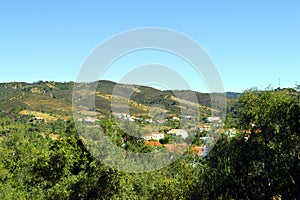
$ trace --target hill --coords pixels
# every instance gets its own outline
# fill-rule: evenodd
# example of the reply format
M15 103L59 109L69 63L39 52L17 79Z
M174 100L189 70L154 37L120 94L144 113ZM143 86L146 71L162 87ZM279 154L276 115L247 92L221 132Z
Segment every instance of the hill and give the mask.
M224 101L225 96L222 94L212 94L196 92L188 90L170 91L161 91L157 89L149 87L136 85L118 84L114 82L103 80L97 82L95 104L95 108L84 107L87 112L92 109L95 109L99 114L108 115L112 112L111 106L112 96L114 92L114 101L123 101L131 93L129 103L130 113L143 115L148 114L152 105L159 105L167 113L178 115L182 109L190 109L198 107L202 114L207 115L213 112L219 113L221 110L217 108L211 108L211 95L215 95L214 101ZM56 118L58 118L72 115L72 97L74 82L67 82L39 81L32 83L18 82L4 83L0 83L0 111L4 114L15 114L34 113L49 114ZM81 84L82 91L90 91L93 84ZM226 100L228 105L232 105L235 99L227 96ZM83 94L82 102L84 103L86 97L91 94ZM122 106L117 110L123 110ZM120 89L114 91L115 87ZM124 106L124 112L126 107Z

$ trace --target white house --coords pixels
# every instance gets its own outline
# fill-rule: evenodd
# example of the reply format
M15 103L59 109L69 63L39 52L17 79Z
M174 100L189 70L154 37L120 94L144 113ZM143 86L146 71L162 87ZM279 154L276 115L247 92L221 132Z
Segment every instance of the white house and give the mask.
M179 118L175 116L171 119L173 120L180 121L180 118Z
M148 118L144 119L144 122L153 123L153 120L151 118Z
M130 114L124 113L113 113L114 117L121 119L129 120L128 119L132 116Z
M151 140L151 139L155 140L159 140L164 138L164 133L162 132L152 132L154 133L149 133L144 135L143 138L146 140Z
M204 125L200 125L198 128L198 130L201 132L208 131L212 130L210 128L210 126Z
M132 116L129 118L129 121L134 122L136 119L136 117Z
M192 118L193 117L189 115L186 115L182 117L187 120L191 120Z
M170 130L167 134L169 134L175 137L176 136L180 136L184 139L188 137L188 134L185 130L181 129L174 129Z
M84 120L85 122L89 122L92 123L100 120L97 119L97 117L85 117Z
M220 117L207 117L206 120L207 122L212 123L212 122L216 122L220 121Z

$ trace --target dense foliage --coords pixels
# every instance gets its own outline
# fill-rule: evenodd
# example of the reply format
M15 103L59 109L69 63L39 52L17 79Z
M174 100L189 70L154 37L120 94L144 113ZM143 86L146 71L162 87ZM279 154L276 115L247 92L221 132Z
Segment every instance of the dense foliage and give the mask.
M13 109L5 113L1 113L0 126L0 199L269 199L273 198L292 199L300 196L299 191L300 179L300 109L295 95L285 91L269 91L265 92L247 91L241 96L228 117L226 126L238 130L236 136L230 137L224 133L220 138L217 144L207 157L202 158L195 154L188 154L163 169L151 172L134 174L118 171L102 164L89 153L78 136L72 120L59 120L46 123L42 122L30 121L30 116L18 116ZM129 139L128 151L150 152L152 147L137 142L134 138ZM116 143L120 140L119 136L124 137L124 133L118 132L109 121L102 121L101 126L105 128L107 134L115 137Z

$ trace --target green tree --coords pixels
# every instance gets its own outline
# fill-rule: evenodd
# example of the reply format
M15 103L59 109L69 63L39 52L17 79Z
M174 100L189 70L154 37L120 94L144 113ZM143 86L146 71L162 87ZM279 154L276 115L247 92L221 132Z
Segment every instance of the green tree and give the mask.
M230 138L226 135L222 135L214 148L207 158L207 169L201 179L206 180L202 185L205 189L206 197L212 199L269 199L275 196L280 196L285 199L292 199L297 197L297 191L299 191L299 167L300 127L299 123L300 117L300 111L295 96L286 91L264 91L248 90L240 98L231 115L227 116L233 118L226 121L235 126L240 132L236 137Z
M268 197L280 194L288 198L294 196L297 189L295 173L296 167L292 167L299 164L299 160L297 154L299 154L300 136L300 126L299 122L300 118L299 106L293 96L289 93L285 91L280 91L276 92L272 91L263 92L249 91L242 96L239 102L241 106L239 110L239 124L241 129L250 129L251 133L250 138L258 142L263 143L264 153L264 169L267 176L267 182L263 183L266 189L266 196Z

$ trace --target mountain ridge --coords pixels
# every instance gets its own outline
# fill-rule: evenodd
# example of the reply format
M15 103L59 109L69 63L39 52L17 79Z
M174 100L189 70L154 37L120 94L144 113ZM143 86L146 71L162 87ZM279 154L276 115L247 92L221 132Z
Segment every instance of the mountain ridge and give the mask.
M199 109L207 114L214 109L211 106L211 95L216 95L216 101L226 101L228 105L232 105L235 101L235 98L225 96L226 94L215 94L204 93L188 90L170 90L162 91L153 87L130 84L120 84L107 80L93 82L97 84L96 93L95 110L105 115L109 115L111 112L111 102L108 96L113 94L116 85L122 89L118 91L120 97L131 94L130 98L132 106L130 111L135 114L145 114L153 104L157 104L161 105L170 113L179 114L182 107L180 107L180 99L176 97L175 93L180 96L184 96L186 100L190 101L186 109L195 103L199 104ZM33 83L19 82L0 83L0 108L1 112L6 113L12 112L17 113L23 110L35 111L57 115L66 116L72 115L72 96L75 82L38 81ZM90 83L79 83L86 87L91 87ZM137 105L139 105L144 106L143 110ZM234 97L236 95L230 95Z

